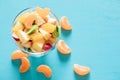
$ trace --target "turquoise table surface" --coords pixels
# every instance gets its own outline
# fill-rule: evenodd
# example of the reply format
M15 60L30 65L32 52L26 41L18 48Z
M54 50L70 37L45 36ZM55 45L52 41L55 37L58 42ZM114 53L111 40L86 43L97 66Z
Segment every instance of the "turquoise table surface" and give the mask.
M120 0L0 0L0 40L0 80L120 80ZM73 27L73 31L66 31L62 30L61 36L60 38L66 41L67 44L71 47L72 51L73 52L69 55L62 55L55 49L52 51L47 55L41 58L29 57L29 59L31 63L31 67L29 71L23 74L19 73L20 60L15 61L11 61L11 54L13 51L18 49L13 40L11 37L11 29L13 20L18 13L22 10L29 7L33 7L35 6L48 7L56 14L59 19L64 15L68 17L69 20ZM88 66L92 69L91 70L90 74L84 77L76 75L73 70L73 65L76 63L83 65ZM45 78L44 74L38 73L36 71L36 67L41 64L45 64L50 66L53 72L52 77L49 79Z

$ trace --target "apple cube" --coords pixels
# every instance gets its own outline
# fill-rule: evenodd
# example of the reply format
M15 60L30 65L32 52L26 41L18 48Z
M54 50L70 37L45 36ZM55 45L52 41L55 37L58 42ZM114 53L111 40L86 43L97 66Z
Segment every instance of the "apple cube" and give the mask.
M39 29L39 30L46 41L47 40L51 37L51 34L40 28Z
M24 26L20 23L19 22L14 25L16 26L13 26L12 31L12 32L17 33L19 29L20 30L23 30L24 28Z
M17 33L17 34L19 38L22 43L25 43L30 40L29 36L26 34L28 33L26 33L21 30L20 29Z
M47 22L53 24L53 25L57 25L57 23L56 19L52 18L48 15L47 18Z
M20 40L16 34L14 33L13 32L12 36L15 41L20 41Z

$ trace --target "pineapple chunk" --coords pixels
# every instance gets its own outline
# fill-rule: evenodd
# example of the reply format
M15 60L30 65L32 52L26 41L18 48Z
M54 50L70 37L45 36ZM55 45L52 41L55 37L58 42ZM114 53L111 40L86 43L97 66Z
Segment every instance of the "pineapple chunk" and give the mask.
M23 46L27 48L30 48L32 44L33 43L29 41L25 43L20 44Z
M57 38L55 37L50 37L49 41L52 43L55 43L57 40Z
M49 33L44 30L40 28L39 29L39 30L44 38L46 40L47 40L51 37L50 33Z
M20 30L23 30L24 28L24 26L20 23L19 22L12 28L12 32L17 33L19 29Z
M56 27L56 26L50 23L46 23L42 25L41 28L47 32L49 33L53 33L55 31Z
M42 51L42 48L44 44L43 43L35 42L34 42L32 46L33 51L39 52Z
M28 33L26 33L21 30L20 29L17 33L17 35L22 43L25 43L30 40L29 36L26 34Z
M44 39L42 34L38 32L36 32L32 34L31 33L30 37L33 42L40 41L38 42L43 42L44 44Z

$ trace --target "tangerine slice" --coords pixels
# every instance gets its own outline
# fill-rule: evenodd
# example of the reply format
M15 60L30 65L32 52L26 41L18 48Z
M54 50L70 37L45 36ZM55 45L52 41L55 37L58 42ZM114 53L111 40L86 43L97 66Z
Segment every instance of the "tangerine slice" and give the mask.
M71 53L71 49L70 48L64 41L65 40L59 40L57 44L57 48L60 53L65 54L70 54Z
M33 24L37 19L36 15L31 13L32 14L29 14L26 18L24 22L25 27L28 29L30 29L31 28Z
M50 78L52 74L52 71L49 66L45 65L41 65L37 67L37 71L42 73L48 78Z
M80 64L74 64L74 71L79 75L83 76L87 75L90 71L90 69L88 67L79 65Z
M36 11L43 19L46 19L47 15L50 13L50 9L48 8L42 8L38 7L37 6Z
M67 30L71 30L72 29L72 25L68 22L68 20L66 16L62 16L64 17L61 17L60 21L60 25L63 29Z
M20 50L18 50L14 52L13 53L11 57L12 60L19 59L23 57L28 57L28 55L24 53Z
M19 70L22 74L23 73L28 71L30 67L30 63L28 59L26 57L22 57L21 59L21 63L22 63L20 66Z

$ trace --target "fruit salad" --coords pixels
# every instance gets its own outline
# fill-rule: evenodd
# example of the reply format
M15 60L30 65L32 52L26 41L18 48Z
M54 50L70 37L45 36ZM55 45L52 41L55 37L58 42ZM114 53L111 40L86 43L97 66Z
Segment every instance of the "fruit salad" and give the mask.
M33 53L43 52L46 51L50 50L57 41L60 35L60 28L58 22L58 21L54 15L51 12L49 8L43 8L37 7L31 10L32 9L29 9L24 11L18 15L14 22L14 24L12 28L12 36L13 38L16 42L20 48L21 49L28 52ZM51 17L51 13L52 14L52 15Z

